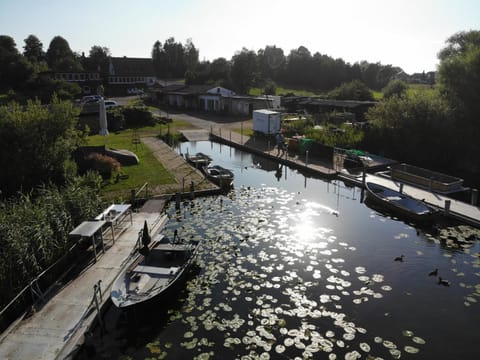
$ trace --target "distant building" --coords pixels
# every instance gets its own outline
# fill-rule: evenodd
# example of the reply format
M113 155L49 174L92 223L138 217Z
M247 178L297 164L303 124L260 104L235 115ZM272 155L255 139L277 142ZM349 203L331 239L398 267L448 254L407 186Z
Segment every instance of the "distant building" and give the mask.
M144 90L154 85L157 81L154 70L153 63L151 58L109 57L108 73L103 73L96 69L88 69L83 72L51 72L53 71L44 72L42 76L64 81L77 83L81 87L83 95L96 94L100 85L104 85L105 94L109 96L120 95L125 95L135 92L130 90Z
M272 96L264 97L258 97L243 95L236 95L234 91L219 86L201 85L169 84L155 89L151 92L155 101L164 106L189 110L200 111L233 115L243 115L245 116L252 115L253 110L268 108L279 107L280 102L279 97Z

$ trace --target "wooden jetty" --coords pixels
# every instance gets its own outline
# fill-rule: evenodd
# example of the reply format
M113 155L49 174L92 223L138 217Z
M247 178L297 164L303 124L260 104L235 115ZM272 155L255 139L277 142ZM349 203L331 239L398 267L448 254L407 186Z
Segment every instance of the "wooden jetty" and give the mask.
M109 298L110 286L133 250L138 237L138 231L143 227L145 220L153 233L164 226L168 216L157 213L139 212L132 215L132 223L115 241L107 251L99 256L96 262L92 264L76 278L66 285L48 300L44 305L28 318L19 319L6 330L0 337L0 359L23 360L69 359L73 358L86 333L97 317L93 300L94 288L100 286L102 296L97 299L100 309Z
M367 173L365 176L365 182L374 182L396 191L400 191L416 199L421 200L430 206L442 212L446 216L476 227L480 227L480 208L476 206L463 202L441 194L436 193L407 184L382 176ZM355 176L342 173L338 173L338 178L348 183L361 187L363 186L363 174Z
M242 135L235 132L225 132L217 134L210 134L211 140L229 145L251 153L254 153L298 169L304 172L313 174L328 179L338 178L346 182L361 187L365 186L361 175L353 175L333 169L326 164L312 158L308 159L308 154L294 157L290 156L286 153L279 157L276 155L277 151L274 145L257 142L246 135ZM476 227L480 227L480 208L444 195L436 193L384 177L367 173L365 181L377 182L382 185L397 191L402 187L402 191L416 199L425 201L429 205L443 212L446 216L471 225ZM384 170L388 166L396 163L396 161L388 159L378 159L374 157L371 166L367 166L369 171Z

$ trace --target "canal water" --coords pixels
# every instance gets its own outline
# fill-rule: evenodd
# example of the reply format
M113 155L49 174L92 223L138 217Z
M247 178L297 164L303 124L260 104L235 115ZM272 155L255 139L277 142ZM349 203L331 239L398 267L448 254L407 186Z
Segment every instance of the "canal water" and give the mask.
M299 172L227 146L209 142L183 143L179 148L180 153L202 152L211 156L214 163L231 169L235 174L234 189L225 195L197 199L183 203L178 212L172 204L167 210L170 217L166 232L170 237L176 229L183 239L201 239L202 245L196 267L178 298L132 320L113 307L104 315L105 329L94 332L77 358L158 359L468 359L478 357L480 338L480 249L477 230L467 226L444 223L430 228L419 228L374 210L363 203L361 190L337 180L329 181L304 176ZM439 285L438 276L450 281L450 286ZM404 262L393 260L404 254ZM436 268L439 276L428 275ZM457 239L466 240L459 245Z

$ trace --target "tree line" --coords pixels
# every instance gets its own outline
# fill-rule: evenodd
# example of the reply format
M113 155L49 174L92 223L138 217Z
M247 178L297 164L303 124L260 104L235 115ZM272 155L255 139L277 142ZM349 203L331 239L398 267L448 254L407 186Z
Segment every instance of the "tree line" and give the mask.
M386 86L394 75L402 71L399 67L362 61L351 64L340 58L336 58L317 52L313 54L304 46L293 49L287 54L280 48L274 45L255 51L243 48L229 59L222 57L209 61L199 61L199 51L191 39L187 39L185 45L171 37L162 42L156 41L153 45L151 54L155 75L161 79L176 79L185 78L187 84L216 84L231 88L240 93L247 93L251 87L261 87L268 93L274 91L276 83L295 88L309 89L319 92L329 91L345 83L360 81L371 89L379 90ZM66 72L96 71L102 73L108 73L108 59L112 54L106 46L93 45L87 56L73 52L67 40L60 36L54 36L46 50L36 35L29 35L24 41L23 52L19 51L12 37L0 34L0 91L13 91L25 94L24 98L39 97L43 102L48 102L54 92L62 98L71 98L80 94L80 88L74 84L48 79L38 75L45 71Z

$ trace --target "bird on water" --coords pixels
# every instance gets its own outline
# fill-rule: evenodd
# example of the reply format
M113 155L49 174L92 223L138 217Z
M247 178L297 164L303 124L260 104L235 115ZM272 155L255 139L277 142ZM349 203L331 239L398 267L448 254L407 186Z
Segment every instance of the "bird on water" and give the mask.
M436 267L436 269L432 271L427 275L432 276L437 276L438 274L438 270Z
M450 282L447 280L443 279L440 277L439 276L438 283L439 285L448 286L450 286Z
M404 255L402 255L400 256L395 258L394 261L404 262L403 261L404 259Z

